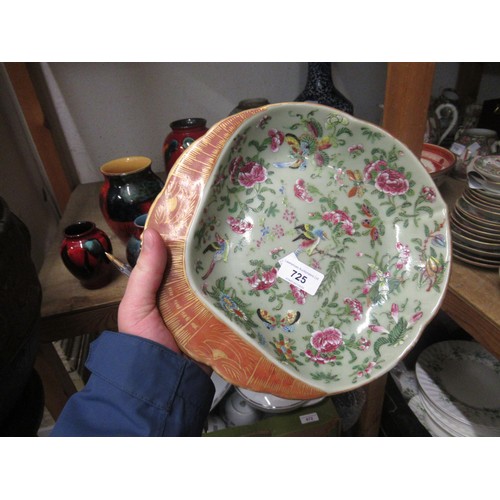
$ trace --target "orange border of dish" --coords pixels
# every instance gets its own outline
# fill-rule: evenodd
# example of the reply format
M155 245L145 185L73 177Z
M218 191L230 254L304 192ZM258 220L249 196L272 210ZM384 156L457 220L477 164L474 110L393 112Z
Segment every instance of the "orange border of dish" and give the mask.
M158 295L158 304L165 323L172 333L180 349L192 359L209 365L224 379L234 385L255 391L268 393L288 399L314 399L326 396L325 392L296 378L265 357L263 353L249 342L243 339L224 323L216 318L199 299L190 285L185 270L185 250L186 240L192 220L202 196L204 187L224 147L236 129L248 118L268 108L264 106L239 113L222 120L212 127L180 156L170 172L164 187L150 209L146 225L155 229L161 234L169 250L169 265Z

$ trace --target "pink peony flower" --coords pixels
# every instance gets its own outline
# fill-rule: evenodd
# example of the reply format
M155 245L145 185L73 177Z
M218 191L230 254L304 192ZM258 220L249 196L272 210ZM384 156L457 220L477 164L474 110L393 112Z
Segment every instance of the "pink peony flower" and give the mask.
M401 195L405 194L408 190L410 186L408 181L402 173L395 170L385 170L380 172L376 179L375 183L375 187L380 191L388 195L392 196Z
M313 333L311 337L311 345L320 353L330 353L336 351L343 343L343 336L341 331L334 327L330 327L323 330L319 330Z
M243 186L250 188L254 186L255 184L264 182L267 178L267 170L263 166L258 163L254 162L249 162L240 168L238 176L238 182Z

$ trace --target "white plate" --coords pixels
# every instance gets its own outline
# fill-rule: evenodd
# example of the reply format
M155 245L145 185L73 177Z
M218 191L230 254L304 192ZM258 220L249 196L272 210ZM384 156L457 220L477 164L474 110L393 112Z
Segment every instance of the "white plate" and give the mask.
M423 406L420 396L416 394L408 403L410 408L416 416L421 423L433 437L455 437L448 432L436 423L428 414L426 410Z
M211 376L211 379L214 384L215 388L215 394L212 402L211 411L216 407L226 394L229 390L231 388L231 384L227 382L221 377L217 373L213 372Z
M474 427L478 426L482 431L489 430L492 436L500 434L500 361L496 360L492 355L475 341L452 341L440 342L432 345L422 352L416 363L416 376L422 391L430 402L442 413L461 424Z
M301 407L308 401L300 400L295 400L282 398L269 394L256 392L242 388L236 387L236 391L249 403L249 405L261 411L268 413L284 413Z

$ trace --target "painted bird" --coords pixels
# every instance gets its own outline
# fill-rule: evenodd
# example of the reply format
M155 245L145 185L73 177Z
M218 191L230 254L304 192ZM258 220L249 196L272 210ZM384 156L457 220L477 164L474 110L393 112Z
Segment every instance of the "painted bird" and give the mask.
M212 272L217 262L222 261L227 262L229 251L229 245L228 241L223 238L217 233L215 235L216 240L206 247L202 254L209 252L214 252L213 256L208 269L202 277L203 280L207 279Z
M299 235L292 241L302 240L298 248L295 253L297 255L302 252L307 250L308 255L312 255L312 254L321 240L328 239L325 233L322 229L315 229L313 225L307 224L303 224L294 228L299 231Z

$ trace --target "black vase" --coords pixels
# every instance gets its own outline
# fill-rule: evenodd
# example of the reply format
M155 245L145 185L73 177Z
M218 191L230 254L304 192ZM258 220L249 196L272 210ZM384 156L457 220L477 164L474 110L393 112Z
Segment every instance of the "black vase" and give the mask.
M317 63L308 63L308 73L306 86L299 96L294 100L298 102L314 102L333 107L352 115L353 113L353 105L335 86L333 82L331 70L331 63Z

